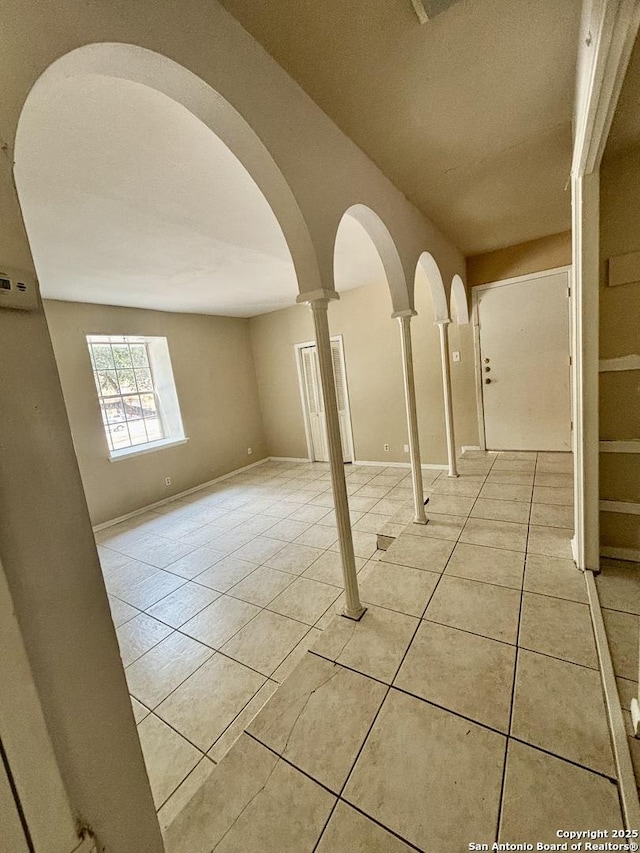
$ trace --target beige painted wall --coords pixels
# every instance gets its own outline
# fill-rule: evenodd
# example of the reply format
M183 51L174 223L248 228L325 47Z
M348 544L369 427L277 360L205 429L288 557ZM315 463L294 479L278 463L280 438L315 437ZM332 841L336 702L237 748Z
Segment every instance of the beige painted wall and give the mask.
M91 518L94 524L115 518L264 458L266 452L247 320L199 315L181 314L46 300L45 308ZM86 334L120 334L161 336L167 338L187 443L110 463L85 338ZM165 486L166 476L171 476L172 486Z
M607 286L607 265L609 258L640 250L640 146L618 156L605 158L601 169L600 192L600 331L599 335L600 359L606 359L640 353L640 281L613 287ZM636 371L600 373L600 440L640 440L640 373ZM601 499L640 502L640 455L606 454L600 456L601 485L600 490ZM640 555L640 515L601 513L601 542L603 546L635 549Z
M342 293L340 300L329 304L330 333L343 336L356 459L382 462L408 462L408 454L403 451L407 436L400 343L398 323L391 319L392 308L386 281ZM250 319L250 325L266 440L270 455L307 458L307 450L294 349L295 343L313 340L313 324L309 308L298 306ZM433 309L426 282L421 276L416 285L416 308L420 314L412 320L412 331L422 458L423 463L446 464L446 456L438 330L432 321ZM471 331L471 326L451 330L452 345L462 352L461 362L452 365L457 445L474 445L478 444L473 371L473 351ZM389 453L382 450L385 443L390 445Z
M571 232L567 231L539 239L508 247L488 253L467 258L467 278L469 287L568 265L572 263Z

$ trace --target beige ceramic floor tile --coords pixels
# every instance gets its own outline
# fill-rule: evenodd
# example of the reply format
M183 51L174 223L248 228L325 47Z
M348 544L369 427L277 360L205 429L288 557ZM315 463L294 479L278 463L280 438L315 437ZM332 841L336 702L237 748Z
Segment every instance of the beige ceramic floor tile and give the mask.
M228 726L263 685L265 678L243 665L220 654L215 654L187 679L157 707L156 714L204 752L210 749Z
M521 649L518 656L514 702L511 732L514 737L597 772L611 776L615 773L608 726L599 673L594 670Z
M262 565L228 591L229 595L263 608L294 581L294 576L285 572L277 571Z
M571 543L570 543L573 536L573 530L568 528L542 527L531 525L529 528L529 536L527 544L527 553L537 554L566 559L572 559Z
M227 655L266 676L270 676L291 652L309 629L307 625L273 612L263 610L257 616L222 647L222 651Z
M304 657L309 649L313 647L315 643L322 633L322 631L316 628L311 628L308 633L304 636L276 670L272 674L271 678L278 683L282 683Z
M588 830L621 829L623 823L616 786L602 777L521 743L510 740L508 750L499 841L514 843L537 843L558 844L557 830L582 831Z
M287 542L292 542L310 527L311 523L288 518L280 521L270 528L268 535L270 539L281 540Z
M420 626L393 684L426 700L503 732L508 732L515 663L515 647L452 628L424 621Z
M433 487L433 495L438 494L477 498L485 480L484 476L472 475L462 475L457 478L450 478L445 475L438 478Z
M113 596L108 596L112 619L115 627L118 628L139 614L139 610L128 604Z
M634 680L638 678L638 638L640 631L640 618L636 615L611 610L603 609L603 614L608 642L616 676Z
M440 576L436 573L378 561L370 561L359 575L360 600L414 616L422 616Z
M492 467L492 472L500 471L523 472L534 473L536 469L536 458L534 453L531 457L518 459L509 458L502 456L495 461Z
M554 473L536 472L535 481L535 486L551 487L556 488L564 488L571 489L573 485L573 475L569 473Z
M421 849L431 851L459 851L468 849L469 839L480 843L493 841L497 823L506 740L503 736L414 698L392 690L385 701L345 789L344 798Z
M293 520L308 522L312 525L322 518L329 512L329 508L314 506L310 504L306 504L301 506L288 517Z
M525 648L588 667L598 669L598 664L589 607L588 605L533 593L525 592L523 598L519 638L518 643Z
M176 631L128 667L125 672L130 693L152 710L213 654L211 649L180 633Z
M526 561L524 588L529 591L585 603L588 603L588 599L584 575L575 565L572 560L562 559L540 555L527 554Z
M375 552L377 548L377 538L375 534L366 533L359 531L352 530L352 537L354 552L355 556L366 560L370 558ZM339 551L339 542L337 541L329 546L331 550Z
M274 539L264 536L259 536L254 538L249 542L238 549L234 554L237 558L260 564L264 563L272 558L285 547L285 543L280 540Z
M316 849L317 853L337 853L337 851L349 851L349 853L411 853L414 849L342 801L339 801L332 815Z
M474 504L474 497L435 493L429 496L429 500L426 506L426 511L428 515L433 514L463 516L468 516Z
M312 654L306 654L303 660L273 696L249 726L248 732L310 776L337 793L342 787L388 689L378 682Z
M278 684L274 681L268 679L260 689L217 740L212 748L208 751L208 755L212 760L219 762L238 739L253 719L278 688Z
M466 523L460 537L460 542L508 550L525 552L527 540L527 525L509 522L488 520L470 517Z
M429 620L505 642L515 644L517 636L520 602L520 592L513 589L445 575L438 586L425 613L425 618Z
M221 553L205 547L199 547L184 556L170 565L167 570L184 578L190 580L196 577L223 557Z
M151 713L149 709L148 709L134 697L130 696L131 703L135 721L137 725Z
M440 515L431 512L427 506L427 513L428 523L423 525L412 522L402 528L402 533L423 537L457 541L466 521L466 516Z
M517 501L499 500L483 498L478 498L473 507L471 513L471 517L493 520L504 521L525 524L529 524L529 504L522 501Z
M382 558L383 561L407 566L413 568L438 572L442 572L453 549L455 543L446 540L432 539L406 535L401 535L388 549Z
M119 549L124 553L136 560L150 564L159 569L167 568L172 563L180 559L193 550L192 546L160 537L149 535L135 541Z
M533 502L551 505L573 506L574 497L573 487L557 488L535 484L533 492Z
M102 545L97 545L97 549L100 562L103 572L107 572L116 569L121 568L131 562L131 558L126 555Z
M596 583L601 606L609 609L623 611L640 615L640 572L637 567L615 566L609 565L603 568L602 572L596 576Z
M338 536L335 528L315 524L308 529L296 540L297 544L304 545L319 549L325 549L336 543Z
M211 775L215 767L214 761L204 756L200 761L173 793L158 812L158 818L162 832L172 822Z
M532 486L491 482L487 481L480 492L480 499L486 499L506 501L530 502L532 494Z
M187 582L182 578L161 570L155 570L152 575L122 590L120 594L114 593L136 608L143 609L149 607ZM130 565L126 569L131 569Z
M564 528L573 528L574 518L573 508L571 506L551 505L536 503L532 505L530 523L533 525Z
M215 649L219 649L228 640L260 612L259 608L247 602L241 601L226 595L223 595L181 627L181 631Z
M150 714L138 725L138 731L156 810L162 805L192 770L203 756L196 748L154 715Z
M501 471L492 469L487 478L487 483L501 485L515 485L532 486L534 481L534 476L533 472L505 471Z
M163 623L143 613L139 613L116 630L123 666L127 667L150 649L172 633L172 629Z
M299 853L312 853L335 802L335 797L247 735L243 735L164 833L167 853L200 853L214 849L218 853L237 853L241 851L259 851L263 853L281 853L288 851Z
M337 551L324 551L304 572L304 577L313 580L332 585L340 588L344 588L342 563L341 556ZM355 556L355 562L356 570L360 570L364 566L365 562L363 558Z
M518 589L522 586L524 566L524 554L519 552L462 543L457 543L445 570L445 576L455 576Z
M173 627L178 628L217 598L221 594L207 587L192 582L188 582L146 610L153 617Z
M306 577L299 577L269 604L269 610L299 621L311 626L315 623L337 598L341 592L334 585L324 584Z
M233 586L241 581L257 568L257 564L229 556L224 558L200 574L197 579L197 583L205 585L220 592L226 592Z
M309 566L324 553L322 549L303 545L296 543L290 543L272 557L266 560L265 565L271 568L297 575L302 574L308 566Z
M418 620L414 617L370 605L359 623L341 616L332 620L314 646L315 653L390 684L395 675L418 624Z

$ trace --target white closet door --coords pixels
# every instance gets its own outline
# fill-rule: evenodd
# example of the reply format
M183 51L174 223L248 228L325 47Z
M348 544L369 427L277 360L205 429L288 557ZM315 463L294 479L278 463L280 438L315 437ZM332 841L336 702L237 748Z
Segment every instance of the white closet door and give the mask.
M329 459L324 401L322 391L317 350L315 345L299 347L300 369L302 381L302 399L310 436L313 461L325 461ZM344 462L353 462L349 409L343 361L341 341L333 340L331 344L335 384Z
M326 437L326 424L323 398L321 389L317 351L315 347L310 347L301 348L302 370L304 385L304 398L303 402L306 406L307 418L309 426L314 461L328 461L328 449Z

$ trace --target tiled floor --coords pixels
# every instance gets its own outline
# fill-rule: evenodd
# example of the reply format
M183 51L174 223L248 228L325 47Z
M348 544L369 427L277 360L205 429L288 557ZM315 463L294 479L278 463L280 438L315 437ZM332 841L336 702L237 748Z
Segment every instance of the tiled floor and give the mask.
M629 744L637 782L640 789L640 739L633 737L630 710L631 700L638 697L638 640L640 633L640 566L636 563L603 559L601 569L601 573L595 578L603 614L607 636L618 686L618 691L629 738Z
M342 594L342 578L328 466L270 462L97 534L99 551L155 802L165 823L185 795L218 761L335 615L332 607ZM395 516L403 519L402 528L411 516L411 483L407 469L347 466L357 567L362 570L376 553L376 532ZM421 590L428 576L417 571L417 585ZM439 475L424 475L427 485Z
M140 724L141 738L161 816L168 853L307 851L426 851L440 853L468 850L470 843L557 841L556 829L621 828L622 817L583 578L569 559L570 460L564 455L507 453L465 457L457 481L439 475L430 485L429 524L424 528L409 524L411 492L403 470L350 469L349 484L358 551L365 561L358 574L367 612L359 624L334 616L340 606L339 566L327 534L324 551L310 552L331 504L327 475L315 466L266 466L177 508L182 535L176 541L215 551L215 538L207 539L204 528L230 516L257 525L249 540L241 521L217 534L231 550L207 568L195 556L191 584L208 588L215 578L219 595L175 630L164 622L127 647L139 655L126 672L168 642L197 644L175 664L142 665L138 693L153 693L152 710ZM614 607L623 588L603 578L598 584L609 592L609 620L621 639L614 651L622 690L631 676L630 618L634 623L637 655L637 614ZM272 551L270 528L262 528L273 494L277 511L309 526L294 541L307 543L298 563L294 552ZM386 553L373 551L376 525L397 524L399 536ZM218 758L237 734L239 738L216 768L202 753ZM282 592L266 569L291 576ZM161 580L141 576L135 585L159 589ZM247 571L235 553L243 548L252 568ZM195 517L194 502L212 501ZM185 555L164 567L185 566ZM189 530L189 520L204 520L203 526ZM248 494L254 514L242 511ZM208 519L213 508L225 512Z

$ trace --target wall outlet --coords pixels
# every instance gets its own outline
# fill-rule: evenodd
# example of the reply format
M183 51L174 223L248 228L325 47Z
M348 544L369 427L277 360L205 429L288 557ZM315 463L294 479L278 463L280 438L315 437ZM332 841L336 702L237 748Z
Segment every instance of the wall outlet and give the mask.
M247 454L250 455L252 454L252 449L250 446L247 450Z
M171 482L171 477L166 477L165 480L165 484L166 486L170 486L172 481Z
M390 450L390 446L387 442L383 445L383 449L385 452L389 452Z
M460 352L458 351L453 351L452 354L452 358L453 362L460 362Z
M405 444L404 447L404 452L407 453L408 453L410 449L408 444Z

